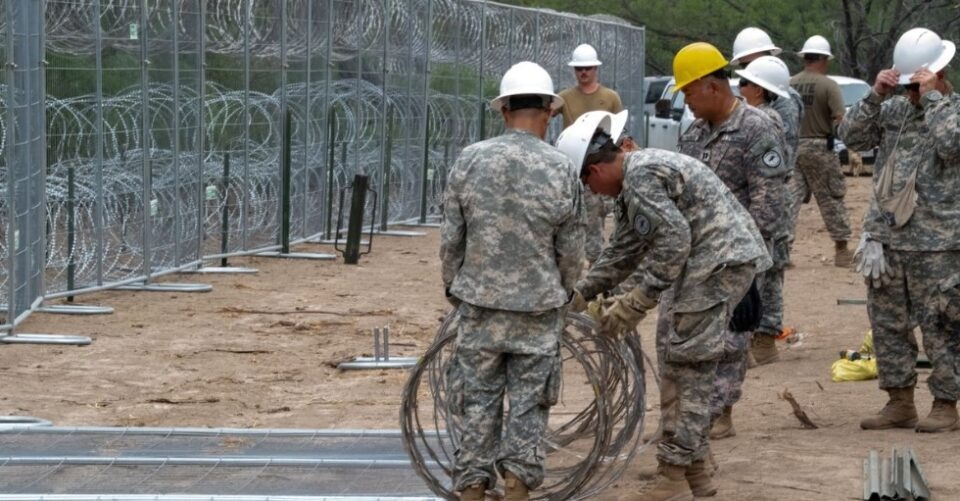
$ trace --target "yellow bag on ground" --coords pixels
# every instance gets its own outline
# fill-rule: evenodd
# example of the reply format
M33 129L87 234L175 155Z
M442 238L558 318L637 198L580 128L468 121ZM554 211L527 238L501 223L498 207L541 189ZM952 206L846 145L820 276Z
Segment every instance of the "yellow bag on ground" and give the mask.
M833 382L856 381L874 379L878 377L878 372L876 360L872 358L855 360L841 359L834 362L831 368L831 374Z

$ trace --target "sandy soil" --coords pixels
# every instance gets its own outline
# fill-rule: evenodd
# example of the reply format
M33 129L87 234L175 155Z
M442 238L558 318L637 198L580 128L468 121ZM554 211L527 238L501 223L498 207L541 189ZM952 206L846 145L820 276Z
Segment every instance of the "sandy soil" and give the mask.
M111 305L117 312L111 316L75 317L35 314L24 323L20 332L85 334L95 339L89 347L4 346L0 353L0 369L5 381L0 413L38 416L60 425L351 428L396 428L400 390L406 378L401 371L339 372L336 362L372 351L372 327L390 325L393 355L417 356L429 343L447 307L440 288L437 231L430 228L425 238L376 237L373 255L364 256L357 267L340 263L239 257L230 264L259 268L258 275L178 275L163 281L212 283L214 290L208 294L109 292L80 296L80 303ZM832 267L832 247L814 204L802 209L795 264L786 277L786 323L804 333L806 338L783 353L781 362L749 371L743 399L733 412L738 436L713 444L720 464L718 500L762 500L859 499L862 488L862 460L871 448L888 453L892 446L914 446L937 499L960 499L960 482L955 461L958 434L923 435L908 431L861 432L858 420L878 410L886 398L874 382L832 383L829 370L840 349L857 348L869 324L863 305L837 305L837 299L865 298L864 284L853 273ZM652 450L636 461L606 499L635 490L648 480L654 464ZM858 228L867 199L869 178L849 179L853 226ZM788 388L820 429L803 430L787 403L777 397ZM924 386L917 393L921 412L926 412L932 399ZM645 346L652 347L653 318L642 324ZM651 404L648 425L656 423L658 407ZM658 402L656 387L648 386L648 402ZM331 250L321 246L304 245L296 250Z

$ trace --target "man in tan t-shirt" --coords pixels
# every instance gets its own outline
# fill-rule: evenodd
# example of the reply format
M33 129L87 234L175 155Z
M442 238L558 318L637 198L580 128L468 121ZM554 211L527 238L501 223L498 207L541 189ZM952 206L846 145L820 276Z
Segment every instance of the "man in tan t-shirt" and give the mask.
M848 213L844 203L846 186L839 160L833 149L835 127L843 118L845 110L841 91L838 84L827 76L828 60L832 58L829 43L824 37L816 35L808 39L799 53L804 59L805 69L791 78L791 85L803 97L804 109L800 124L797 154L796 172L789 181L789 189L794 201L806 200L811 193L816 199L820 212L831 238L835 243L835 253L834 264L839 267L850 267L852 263L852 252L847 245L851 232ZM791 217L795 227L800 206L800 202L793 204Z
M571 60L568 64L574 71L577 84L560 92L564 105L554 113L562 113L564 130L583 114L590 111L607 111L611 113L619 113L623 108L619 95L614 91L600 84L598 79L599 67L602 63L598 58L596 50L588 44L580 44L573 52ZM585 254L588 261L592 263L597 259L604 245L603 228L605 216L608 212L600 195L587 191L584 195L587 217L586 227Z

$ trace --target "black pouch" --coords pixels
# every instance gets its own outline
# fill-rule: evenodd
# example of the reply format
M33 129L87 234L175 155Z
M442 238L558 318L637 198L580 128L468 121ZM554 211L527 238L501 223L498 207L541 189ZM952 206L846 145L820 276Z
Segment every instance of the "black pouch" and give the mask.
M832 134L828 134L826 138L826 147L827 151L833 151L835 146L835 138Z
M736 332L750 332L755 330L759 325L762 318L763 312L762 302L757 283L755 278L747 292L735 308L728 325L730 330Z

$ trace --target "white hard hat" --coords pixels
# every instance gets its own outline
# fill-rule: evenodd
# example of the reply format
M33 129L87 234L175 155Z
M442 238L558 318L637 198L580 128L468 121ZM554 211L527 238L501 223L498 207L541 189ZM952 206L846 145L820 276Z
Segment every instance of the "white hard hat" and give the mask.
M810 54L816 54L828 56L829 59L833 59L833 55L831 51L830 44L825 37L818 35L814 35L807 39L802 48L798 53L799 55Z
M774 45L769 35L761 29L753 27L747 27L739 32L733 44L733 55L730 62L733 64L739 64L741 58L754 54L769 51L771 55L779 55L782 51L780 48Z
M590 44L581 44L574 49L571 60L568 64L568 66L575 67L593 67L602 65L602 62L598 60L598 56L596 51Z
M735 73L749 81L754 83L765 89L785 98L789 98L790 75L789 70L784 62L778 58L773 56L762 56L748 64L744 70L735 70Z
M552 97L550 107L553 111L563 105L563 99L554 92L552 78L542 67L533 62L523 61L514 65L504 73L500 83L500 95L490 101L490 105L492 109L499 112L506 103L505 98L520 95L539 95Z
M611 114L607 112L593 112L582 115L579 119L562 131L556 142L556 147L570 158L576 166L578 176L595 134L599 128L608 135L611 128Z
M899 84L904 85L910 83L911 76L920 69L925 68L935 73L945 68L955 55L956 47L953 42L943 40L931 30L923 28L914 28L904 33L898 41L895 47L893 57L894 62L893 67L900 72Z
M610 135L615 143L619 144L621 137L625 131L626 126L629 116L629 111L625 109L618 113L612 114L611 118Z

